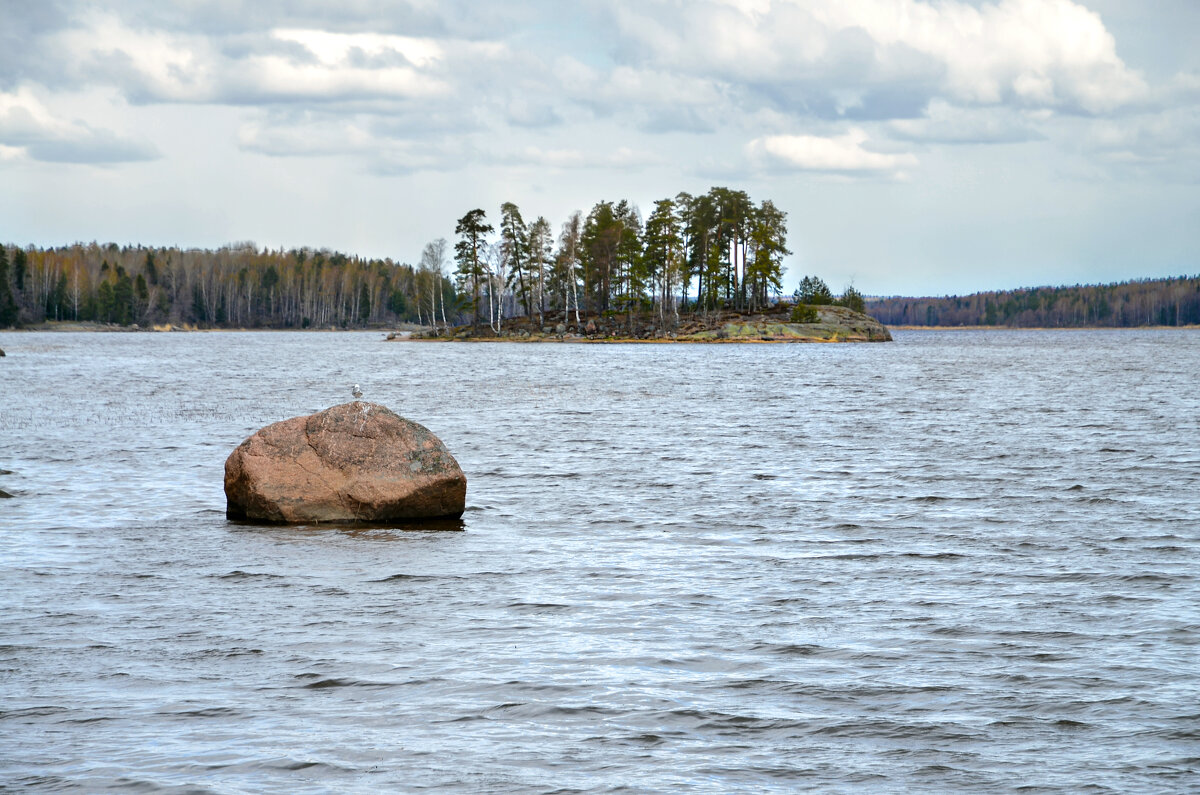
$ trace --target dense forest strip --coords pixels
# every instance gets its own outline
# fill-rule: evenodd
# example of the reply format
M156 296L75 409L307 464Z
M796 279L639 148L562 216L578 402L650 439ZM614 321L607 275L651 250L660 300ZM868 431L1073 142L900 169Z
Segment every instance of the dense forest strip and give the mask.
M578 210L560 225L557 237L550 222L542 216L527 224L515 203L502 204L497 228L488 221L485 210L473 209L457 221L455 253L457 285L475 329L486 323L495 334L501 334L506 317L542 318L547 315L572 316L577 325L585 315L623 314L631 331L640 319L649 319L660 329L677 325L681 314L729 309L755 311L778 299L782 289L783 259L789 252L786 247L786 214L767 199L756 205L745 191L716 187L696 196L683 192L654 202L654 208L645 220L637 207L626 200L597 202L586 216Z
M886 325L953 326L1000 326L1018 328L1179 326L1200 324L1200 276L1140 280L1102 285L1027 288L1014 290L985 292L964 296L912 298L911 297L867 298L865 311Z
M649 317L660 329L679 323L680 313L759 309L780 296L786 243L786 215L768 199L756 204L744 191L715 187L701 195L681 194L657 201L647 219L630 201L598 201L589 213L575 212L557 230L542 216L527 224L515 203L502 204L495 228L483 209L472 210L457 221L455 245L441 238L426 244L416 265L385 259L366 259L324 249L260 250L254 243L239 243L208 250L83 243L54 248L0 246L0 327L55 321L85 321L123 325L247 328L372 327L407 321L442 329L469 321L478 329L486 322L498 334L507 318L557 316L622 313L630 326Z
M443 302L452 306L456 300L451 280L434 270L385 260L364 259L326 250L260 250L252 243L235 244L211 250L89 244L44 249L0 247L0 327L63 320L148 326L168 324L204 327L276 328L341 327L425 320Z

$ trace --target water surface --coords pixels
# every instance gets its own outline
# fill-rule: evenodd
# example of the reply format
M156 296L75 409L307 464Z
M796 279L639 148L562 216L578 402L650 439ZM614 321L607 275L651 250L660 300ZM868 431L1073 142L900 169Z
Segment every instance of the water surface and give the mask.
M0 488L17 496L0 503L0 789L81 792L650 792L937 791L1188 792L1200 787L1200 593L1196 563L1200 549L1200 331L899 332L893 345L468 345L385 343L374 333L0 334ZM221 467L230 450L261 425L346 401L356 381L370 398L434 430L456 455L469 479L465 531L251 527L225 521Z

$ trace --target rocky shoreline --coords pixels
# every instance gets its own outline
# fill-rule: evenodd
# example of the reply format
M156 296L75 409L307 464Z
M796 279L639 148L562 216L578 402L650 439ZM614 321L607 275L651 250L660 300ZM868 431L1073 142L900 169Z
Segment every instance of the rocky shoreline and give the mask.
M576 322L574 317L547 317L540 326L531 318L515 318L506 320L499 333L486 325L476 328L464 326L406 334L388 333L387 340L392 341L494 342L650 343L723 343L884 342L893 340L888 329L873 318L841 306L817 306L817 322L796 323L790 322L790 308L756 313L721 312L682 317L677 321L660 325L654 322L634 320L632 325L626 315L589 315Z

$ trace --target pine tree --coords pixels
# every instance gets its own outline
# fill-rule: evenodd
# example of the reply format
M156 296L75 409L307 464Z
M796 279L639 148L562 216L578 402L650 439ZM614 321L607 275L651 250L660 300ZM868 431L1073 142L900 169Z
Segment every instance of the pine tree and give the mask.
M786 213L779 211L771 201L764 200L753 216L750 227L749 255L746 267L745 281L750 309L767 303L769 293L782 291L783 257L791 253L786 247Z
M364 324L369 320L371 313L371 299L369 290L366 282L361 282L358 301L358 321Z
M487 235L493 231L493 227L485 222L486 214L483 209L474 209L465 214L456 224L455 233L461 237L455 247L458 266L457 272L463 284L470 289L472 297L473 325L478 328L480 320L481 289L484 277L484 269L481 258Z
M513 202L506 202L501 207L500 238L500 253L504 269L508 272L509 287L515 283L527 317L532 315L530 301L530 287L527 283L528 257L528 231L518 207Z
M805 275L802 279L796 292L795 297L798 303L814 305L828 305L833 303L832 294L824 281L818 277Z
M10 283L9 274L9 264L6 246L0 245L0 328L16 326L19 314Z

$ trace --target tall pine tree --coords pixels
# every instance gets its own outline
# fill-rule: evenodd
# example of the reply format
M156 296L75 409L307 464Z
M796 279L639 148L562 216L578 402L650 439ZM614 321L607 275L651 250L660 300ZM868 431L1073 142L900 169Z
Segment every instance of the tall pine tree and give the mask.
M465 214L456 224L455 233L461 237L455 248L458 265L457 272L464 285L470 288L472 299L473 323L474 327L479 327L480 315L481 289L484 276L484 270L481 260L482 248L485 244L487 235L493 231L493 227L486 223L486 212L481 209L474 209Z

